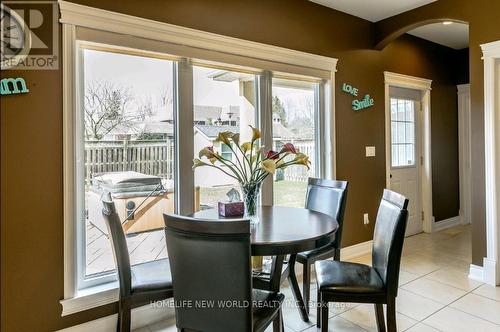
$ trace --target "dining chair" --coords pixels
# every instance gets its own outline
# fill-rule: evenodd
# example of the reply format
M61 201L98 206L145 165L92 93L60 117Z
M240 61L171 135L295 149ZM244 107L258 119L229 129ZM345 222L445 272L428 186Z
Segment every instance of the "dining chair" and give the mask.
M167 247L169 253L174 289L176 324L179 331L199 331L208 332L231 331L263 331L273 322L273 332L283 331L284 327L281 308L284 297L281 293L258 290L252 290L250 232L249 220L214 221L167 214L164 216Z
M309 251L304 252L297 254L296 262L303 265L303 296L306 310L309 314L311 267L316 261L329 258L333 258L336 262L340 260L341 244L344 216L346 205L348 189L348 182L325 179L309 178L308 183L305 206L307 209L322 213L336 219L339 225L333 241L325 246Z
M122 332L126 332L130 331L131 313L132 308L173 297L173 290L168 259L162 259L134 265L130 265L130 260L127 243L124 231L110 194L106 192L103 196L102 200L104 207L102 212L111 238L113 252L117 268L120 290L119 288L118 316L117 331Z
M308 321L310 294L311 265L318 260L332 257L336 260L340 260L340 253L343 221L347 195L348 182L324 179L313 178L309 178L306 196L305 208L328 215L337 220L339 226L336 232L334 240L330 243L317 249L297 254L290 255L285 263L279 283L288 280L293 294L296 300L300 298L300 291L295 271L295 262L303 264L303 289L302 302L298 301L298 307L299 313L303 321ZM263 273L254 277L254 287L268 290L272 287L270 278L267 274Z
M396 332L396 313L395 304L398 288L400 262L408 216L408 199L397 193L386 189L383 193L376 220L372 249L372 266L348 262L332 261L317 261L315 265L318 295L317 316L317 326L321 328L322 332L328 331L328 302L334 302L374 303L378 331L386 331L383 309L383 304L386 304L387 328L388 332Z

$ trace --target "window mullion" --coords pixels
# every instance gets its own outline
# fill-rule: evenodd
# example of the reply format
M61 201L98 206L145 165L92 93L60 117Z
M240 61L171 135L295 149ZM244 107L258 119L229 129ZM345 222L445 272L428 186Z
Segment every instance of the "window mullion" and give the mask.
M325 103L324 84L320 83L315 85L314 106L314 127L316 128L315 133L315 143L317 148L315 150L315 155L314 155L316 168L314 176L322 178L327 178L326 169L326 160L324 150L326 144L325 115Z
M176 212L180 214L185 215L193 213L195 209L194 190L194 173L192 169L192 163L194 152L194 148L193 125L194 121L193 102L193 69L191 63L186 59L182 59L176 64L174 72L175 131L175 147L177 164L175 169L176 177L175 185L176 201Z
M272 73L269 71L264 71L259 77L259 87L258 91L259 93L258 97L259 103L259 115L260 128L262 133L262 137L261 141L266 150L272 149L273 145L272 120ZM261 205L273 205L273 177L268 175L262 186Z

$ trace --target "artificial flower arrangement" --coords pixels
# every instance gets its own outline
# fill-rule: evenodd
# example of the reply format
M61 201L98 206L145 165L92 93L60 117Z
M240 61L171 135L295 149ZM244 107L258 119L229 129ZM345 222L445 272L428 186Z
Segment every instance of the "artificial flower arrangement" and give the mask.
M210 167L215 168L232 178L238 181L241 187L245 209L245 216L254 222L258 221L256 214L256 208L259 194L262 182L270 175L274 174L279 169L283 169L293 165L303 165L309 169L310 161L308 156L298 151L293 144L289 143L284 144L280 151L276 151L270 150L265 153L262 151L264 147L259 144L261 133L257 128L250 126L252 130L252 136L251 141L240 143L240 134L227 131L219 133L216 141L226 145L231 151L234 156L235 161L227 159L217 152L214 151L213 146L203 148L199 153L199 158L193 159L193 169L200 167Z

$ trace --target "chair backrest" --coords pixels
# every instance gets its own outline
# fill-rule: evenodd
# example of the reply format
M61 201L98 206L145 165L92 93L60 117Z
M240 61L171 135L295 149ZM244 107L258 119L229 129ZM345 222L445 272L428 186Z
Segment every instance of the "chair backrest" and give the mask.
M169 255L174 293L177 327L183 329L207 332L228 331L252 331L252 282L251 275L250 226L248 220L222 221L197 219L175 215L164 214L167 249Z
M119 217L116 211L114 203L109 193L104 193L102 199L103 205L103 209L102 213L108 229L112 244L113 253L117 267L118 277L120 285L120 296L123 298L130 296L131 292L131 270L130 259L125 234Z
M339 227L336 233L334 243L335 248L341 248L342 229L347 197L348 183L347 181L340 181L325 179L309 178L306 196L306 201L305 208L328 215L336 219L339 225Z
M388 295L397 296L400 263L408 216L407 206L409 201L403 196L390 190L384 189L383 196L378 211L375 227L373 240L372 259L372 265L377 271L381 277L386 287Z

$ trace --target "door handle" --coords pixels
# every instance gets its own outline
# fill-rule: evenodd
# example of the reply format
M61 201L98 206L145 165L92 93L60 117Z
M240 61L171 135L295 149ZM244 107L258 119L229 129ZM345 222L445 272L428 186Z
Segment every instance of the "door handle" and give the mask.
M390 174L390 178L392 178L392 174Z

